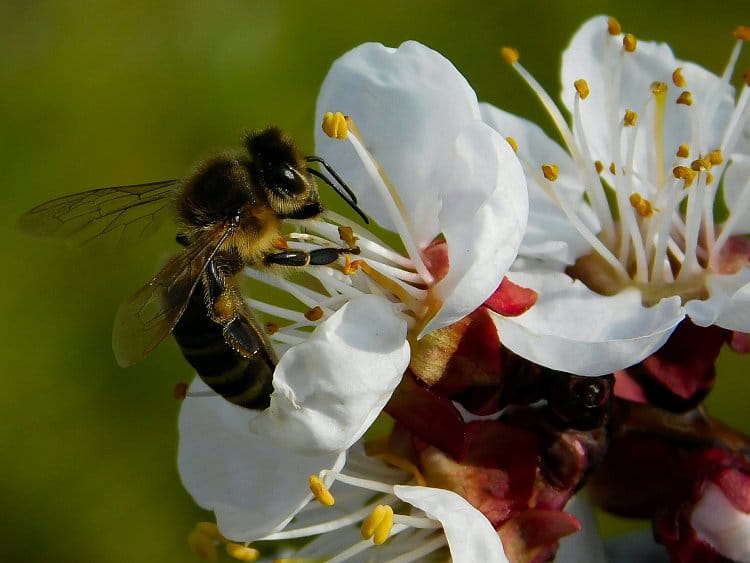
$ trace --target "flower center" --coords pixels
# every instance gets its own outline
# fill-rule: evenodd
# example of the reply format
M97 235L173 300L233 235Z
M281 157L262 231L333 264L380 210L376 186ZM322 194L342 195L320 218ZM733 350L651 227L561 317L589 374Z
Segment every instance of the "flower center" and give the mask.
M292 249L309 251L343 244L349 248L359 248L359 254L354 258L347 254L337 262L327 266L310 266L304 271L310 278L304 283L281 278L253 268L247 268L246 273L249 277L281 290L293 297L303 305L303 311L276 306L257 299L247 299L248 305L255 310L275 317L280 321L266 324L266 328L272 339L283 347L298 344L306 339L310 330L322 322L352 298L364 294L378 294L392 302L397 310L404 314L411 334L416 336L442 306L442 300L433 293L433 286L447 274L449 266L446 241L438 238L424 248L419 248L415 241L412 223L400 197L380 165L364 146L353 121L339 113L324 116L323 129L332 138L350 142L377 187L404 245L406 255L389 247L370 231L331 211L326 211L326 220L305 221L306 232L293 232L285 235L283 243Z
M599 106L595 102L592 112L604 106L605 118L588 119L586 101L592 91L585 79L575 80L572 123L570 128L561 113L536 80L519 64L517 51L503 50L503 56L532 88L550 114L572 157L574 170L563 177L558 163L523 162L526 172L551 197L591 247L591 253L581 257L566 271L595 291L605 295L612 295L631 285L641 289L644 304L653 305L665 296L678 295L684 300L707 298L706 274L727 270L723 250L739 217L750 209L750 179L745 185L730 214L722 213L719 186L727 166L724 155L730 153L742 131L748 106L748 76L728 120L720 113L720 106L742 44L748 35L744 27L734 33L738 40L723 79L713 81L700 99L692 93L682 67L673 70L670 84L657 80L644 92L639 107L621 109L625 69L639 44L632 34L622 35L619 23L610 18L603 65L605 92L599 92ZM585 187L585 201L568 201L557 186L562 182L575 182ZM608 161L597 160L592 156L591 143L604 130ZM717 147L706 146L707 131L718 126L721 142ZM664 141L677 131L687 131L679 144L671 148ZM584 217L593 210L601 230L594 231Z

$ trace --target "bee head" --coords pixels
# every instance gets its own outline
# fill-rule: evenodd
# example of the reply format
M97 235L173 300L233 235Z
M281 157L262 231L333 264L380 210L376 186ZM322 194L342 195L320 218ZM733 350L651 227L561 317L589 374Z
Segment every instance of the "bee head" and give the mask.
M276 127L270 127L264 130L248 134L245 138L245 145L251 158L251 168L255 181L265 190L271 205L284 207L289 204L313 201L317 201L317 191L315 183L307 171L305 162L296 149L292 140Z

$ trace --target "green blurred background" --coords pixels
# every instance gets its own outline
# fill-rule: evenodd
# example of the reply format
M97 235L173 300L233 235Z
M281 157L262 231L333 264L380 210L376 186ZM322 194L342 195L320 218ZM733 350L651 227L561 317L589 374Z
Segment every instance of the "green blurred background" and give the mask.
M206 1L166 2L64 2L3 0L0 4L0 156L3 277L1 341L5 352L0 432L0 561L172 562L193 560L184 538L195 521L205 517L181 486L175 465L177 404L172 397L173 384L192 375L170 338L144 363L124 371L116 366L110 348L110 331L116 306L150 278L174 245L169 228L137 248L91 254L19 235L14 222L23 211L46 199L87 188L173 178L213 151L236 145L241 131L277 123L294 136L304 150L312 152L313 112L317 91L332 60L363 41L376 40L394 46L407 39L420 40L451 58L484 100L550 125L522 82L497 58L498 45L519 46L525 64L556 99L560 53L582 20L600 12L617 16L625 28L641 38L669 41L678 55L720 73L734 44L730 34L737 24L750 24L747 0L724 2L721 9L696 1L543 2L383 1L377 3ZM722 358L720 383L709 403L729 421L750 431L741 363L729 353ZM608 530L623 529L623 524L607 520ZM750 65L747 51L738 68Z

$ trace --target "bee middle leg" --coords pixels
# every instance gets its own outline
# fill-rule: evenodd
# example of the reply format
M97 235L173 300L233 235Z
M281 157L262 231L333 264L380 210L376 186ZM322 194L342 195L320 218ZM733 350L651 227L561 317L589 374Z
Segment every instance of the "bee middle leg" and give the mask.
M340 256L348 254L358 255L361 249L356 248L327 248L317 249L309 252L301 250L291 250L268 254L264 259L265 265L280 265L296 267L303 267L311 265L327 265L336 261Z

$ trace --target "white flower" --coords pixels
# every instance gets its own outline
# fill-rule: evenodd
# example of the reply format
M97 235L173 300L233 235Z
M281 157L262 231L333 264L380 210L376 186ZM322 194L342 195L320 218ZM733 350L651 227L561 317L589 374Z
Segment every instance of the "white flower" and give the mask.
M362 254L332 267L310 267L306 274L316 279L319 290L248 268L248 275L287 291L319 316L308 315L249 299L250 306L290 322L271 336L281 345L291 345L276 370L270 408L253 420L252 431L309 456L343 450L356 441L380 412L408 365L408 340L450 324L472 312L492 294L517 254L526 222L527 197L522 168L506 140L482 121L475 93L449 61L423 45L409 41L396 50L372 43L359 46L335 62L324 82L316 108L321 120L326 114L326 130L339 136L336 140L319 130L316 150L358 194L360 207L383 227L396 231L405 250L393 249L365 229L332 212L328 221L306 222L306 232L288 235L290 247L304 249L357 244ZM348 302L349 310L335 328L329 326Z
M549 112L565 144L565 150L529 122L485 104L481 109L485 120L502 133L513 138L526 173L530 194L529 227L509 279L539 292L538 302L527 313L513 319L494 315L504 344L515 352L542 365L580 375L600 375L635 364L658 349L686 315L698 326L718 325L729 330L750 331L750 247L736 235L750 234L750 156L747 152L748 89L745 85L736 100L729 80L740 49L739 41L722 78L694 64L676 59L667 45L638 41L630 34L623 35L616 20L599 16L587 21L573 38L562 62L562 102L573 117L569 126L548 95L518 62L515 51L505 50L506 57L530 85ZM747 29L739 28L737 39L750 36ZM720 210L722 194L730 213Z
M197 396L209 388L196 379L181 412L179 422L181 439L187 447L181 447L178 462L183 481L201 506L215 511L221 535L235 541L248 542L318 537L294 554L295 557L323 557L328 561L383 561L397 557L412 561L447 547L454 562L507 561L498 535L486 518L459 495L447 490L404 484L415 480L413 475L365 454L359 442L350 451L319 457L301 456L261 438L248 437L246 430L248 419L259 416L254 412L236 407L227 408L225 400L215 396Z

